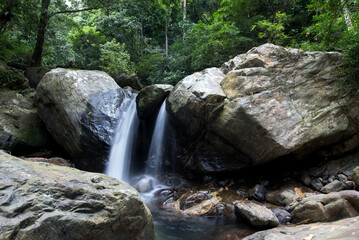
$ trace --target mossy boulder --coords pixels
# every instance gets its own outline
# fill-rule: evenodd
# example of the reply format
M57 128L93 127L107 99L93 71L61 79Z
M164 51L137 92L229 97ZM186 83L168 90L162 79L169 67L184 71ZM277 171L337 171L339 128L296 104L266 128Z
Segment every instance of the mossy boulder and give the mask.
M47 131L45 126L39 117L37 108L33 104L35 93L36 92L30 89L21 92L5 89L0 89L0 149L5 149L10 151L30 148L35 147L41 147L48 146L52 143L52 139Z
M21 72L14 68L7 66L5 62L0 61L0 88L6 88L12 90L21 90L25 89L29 87L29 85L28 81Z

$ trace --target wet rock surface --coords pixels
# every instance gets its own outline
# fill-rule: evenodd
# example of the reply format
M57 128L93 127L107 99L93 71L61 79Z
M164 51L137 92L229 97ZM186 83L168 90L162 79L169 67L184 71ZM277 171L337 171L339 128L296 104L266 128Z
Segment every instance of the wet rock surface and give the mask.
M81 239L155 239L154 227L151 214L137 192L127 184L102 174L89 173L71 168L57 166L46 163L35 163L22 160L0 152L0 193L1 197L0 204L0 239L52 239L56 240Z
M243 219L251 225L255 227L262 228L268 228L275 227L279 225L279 221L275 214L269 209L264 206L257 204L253 202L240 202L236 203L235 208L236 214L239 219Z
M39 115L44 122L47 128L58 144L62 146L74 159L76 166L82 169L94 171L102 171L104 162L107 156L121 111L128 106L122 106L123 99L129 92L120 88L108 74L98 71L71 70L58 68L52 70L43 77L36 90L37 96L37 104L39 108Z
M150 117L154 117L155 114L165 99L170 93L173 89L173 85L163 84L154 84L156 85L151 85L144 88L140 91L136 99L137 108L138 112L138 116L143 119Z
M303 222L303 221L312 223L315 222L323 222L339 220L345 218L353 217L359 215L359 192L351 190L347 190L339 192L334 192L327 194L319 194L310 196L295 204L291 206L293 219L296 222Z
M291 214L287 211L282 209L276 208L274 209L272 209L272 211L275 215L279 221L280 224L285 224L290 223L291 219L292 219Z
M242 239L244 240L305 240L310 240L314 239L318 240L339 239L351 240L355 240L359 238L359 217L354 217L334 222L326 223L320 223L308 224L297 226L279 227L272 229L255 233Z
M305 197L307 192L308 193L314 192L310 189L301 185L301 184L294 182L290 182L281 186L274 190L269 191L266 195L266 200L271 203L276 205L285 207L290 205L292 203L299 201Z

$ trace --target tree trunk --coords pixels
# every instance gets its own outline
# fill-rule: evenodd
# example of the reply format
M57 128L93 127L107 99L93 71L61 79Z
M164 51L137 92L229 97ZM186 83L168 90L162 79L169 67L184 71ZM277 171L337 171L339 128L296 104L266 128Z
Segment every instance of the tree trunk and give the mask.
M186 20L187 8L187 0L184 0L183 5L184 3L183 8L183 20Z
M143 56L144 41L143 26L143 17L141 17L141 22L140 37L140 55Z
M185 21L187 16L186 17L187 13L187 0L183 0L183 22L185 25ZM185 38L185 30L183 27L183 42Z
M168 43L168 25L166 20L165 27L165 53L168 58L168 46L169 48Z
M4 8L3 12L0 13L0 32L2 32L5 28L6 24L12 19L13 15L11 11L12 11L12 9L16 4L16 0L8 0L6 6Z
M50 18L51 17L48 11L50 0L42 0L41 11L40 21L38 27L38 32L36 41L36 45L32 56L31 62L31 66L36 67L42 66L41 65L42 56L43 50L43 46L45 39L45 35Z
M345 1L346 0L341 0L341 2L343 5L343 9L345 21L347 25L348 29L348 31L350 31L354 29L353 23L352 20L350 13L350 12Z

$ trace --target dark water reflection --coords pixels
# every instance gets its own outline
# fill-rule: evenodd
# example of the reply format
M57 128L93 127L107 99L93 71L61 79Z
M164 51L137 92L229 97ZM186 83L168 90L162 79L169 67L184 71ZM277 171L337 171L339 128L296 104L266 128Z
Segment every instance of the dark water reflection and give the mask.
M164 209L151 210L155 221L157 240L229 240L240 239L254 232L247 226L236 221L237 220L223 217L196 216L188 217L179 216Z

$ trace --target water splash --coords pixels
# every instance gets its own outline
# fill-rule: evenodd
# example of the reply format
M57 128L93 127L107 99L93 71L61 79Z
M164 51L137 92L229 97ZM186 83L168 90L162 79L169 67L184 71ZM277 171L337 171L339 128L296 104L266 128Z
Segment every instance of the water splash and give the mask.
M162 164L164 160L165 154L165 133L167 122L168 116L166 110L166 99L161 106L156 121L155 127L153 133L149 152L147 160L147 174L149 174L155 177L159 176L161 172Z
M132 94L131 97L125 97L123 104L124 106L129 105L126 111L122 112L122 116L120 120L116 129L116 133L114 141L113 141L106 170L105 173L110 176L125 181L129 181L129 172L130 164L132 159L133 151L132 151L139 124L139 120L137 115L136 104L136 94Z

